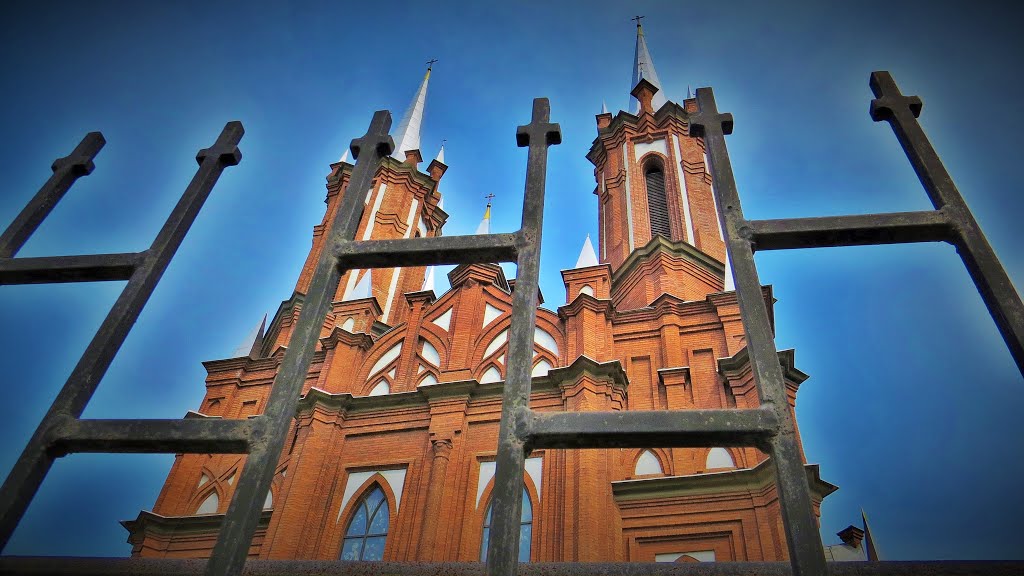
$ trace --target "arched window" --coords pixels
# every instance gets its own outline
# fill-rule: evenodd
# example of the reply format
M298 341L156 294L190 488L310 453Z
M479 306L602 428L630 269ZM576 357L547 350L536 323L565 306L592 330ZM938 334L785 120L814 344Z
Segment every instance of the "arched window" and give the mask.
M735 463L730 453L725 448L715 447L710 450L707 456L705 467L706 469L729 468L735 468Z
M345 560L382 560L389 526L389 510L387 500L380 486L374 484L372 488L356 505L356 509L349 522L344 539L340 559Z
M671 237L667 199L665 192L665 178L662 169L654 164L645 169L645 177L651 229L651 236L661 235L667 239L671 239Z
M655 455L650 450L646 450L641 454L636 463L634 471L634 475L640 476L640 475L663 474L663 470L659 461Z
M520 526L519 562L529 562L530 560L532 533L532 506L528 492L524 487L522 499L522 508ZM483 532L480 558L482 562L486 561L492 517L492 503L488 505L483 527Z
M213 491L206 498L199 507L196 514L216 514L219 507L219 498L217 492Z

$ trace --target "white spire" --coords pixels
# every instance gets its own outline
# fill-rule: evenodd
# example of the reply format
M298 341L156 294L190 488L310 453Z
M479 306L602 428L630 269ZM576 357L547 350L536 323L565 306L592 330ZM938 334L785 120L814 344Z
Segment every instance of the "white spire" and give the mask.
M488 198L488 202L486 207L484 216L477 228L475 234L479 235L486 234L490 234L491 206L490 198L494 196L489 194Z
M431 67L429 66L413 100L403 116L397 128L392 134L395 145L392 157L401 161L405 161L405 151L420 149L420 134L424 111L426 94L431 71Z
M638 84L641 79L645 79L659 89L653 96L652 103L655 112L667 101L656 72L653 61L648 50L642 27L637 19L637 35L632 82L630 92ZM631 104L630 109L635 115L640 109L640 103L636 98L631 96L630 100Z
M422 290L425 291L429 290L431 291L435 290L435 267L430 265L427 269L426 275L422 286Z
M349 157L349 151L347 148L339 160L339 162L347 162Z
M587 235L574 269L589 267L598 265L599 263L588 233Z
M443 140L440 148L438 153L436 157L436 161L443 164L445 163L445 157L444 152L445 140Z
M601 113L603 114L607 114L608 113L608 109L605 101L603 101L602 104L602 109Z
M255 358L262 345L267 316L266 313L260 324L254 327L238 347L234 351L231 357L236 358L248 356Z
M368 298L372 298L372 270L368 270L358 282L345 300L346 301Z

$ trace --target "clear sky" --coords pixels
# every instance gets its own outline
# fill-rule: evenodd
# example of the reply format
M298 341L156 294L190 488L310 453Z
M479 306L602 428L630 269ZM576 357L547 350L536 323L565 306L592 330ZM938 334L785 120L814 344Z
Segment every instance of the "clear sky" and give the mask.
M552 310L565 301L559 270L573 266L586 234L598 238L593 170L584 156L596 134L594 117L605 100L612 113L627 106L635 34L629 17L643 13L649 46L668 99L680 101L689 87L713 86L720 109L736 116L729 150L747 217L771 218L928 209L930 205L888 126L869 121L870 71L889 69L904 92L924 99L922 123L1015 282L1024 286L1024 259L1018 234L1024 204L1019 175L1024 93L1020 8L1009 2L866 2L434 2L430 3L66 2L0 4L0 226L6 226L47 177L52 159L67 154L87 131L102 130L108 142L92 175L79 181L22 251L21 256L134 251L146 248L195 171L194 152L209 145L229 119L244 122L243 162L225 172L87 410L86 417L176 418L199 405L205 388L202 361L227 357L257 322L289 297L324 208L324 177L352 138L362 135L374 110L389 108L397 124L431 58L437 58L427 100L421 148L428 160L446 138L445 235L473 233L488 194L495 194L493 232L518 228L527 154L515 146L515 127L528 122L532 97L547 96L564 143L551 149L541 275L542 292ZM825 501L821 522L826 544L866 509L882 555L888 559L1023 558L1018 526L1024 507L1020 478L1024 471L1024 383L951 245L919 245L766 253L757 256L762 282L775 285L778 348L796 348L797 366L812 376L799 391L797 414L807 456L839 490ZM0 474L7 471L118 294L123 283L0 287L0 361L5 399L0 404ZM126 532L116 523L152 506L173 458L166 455L75 455L58 461L6 551L10 554L127 555Z

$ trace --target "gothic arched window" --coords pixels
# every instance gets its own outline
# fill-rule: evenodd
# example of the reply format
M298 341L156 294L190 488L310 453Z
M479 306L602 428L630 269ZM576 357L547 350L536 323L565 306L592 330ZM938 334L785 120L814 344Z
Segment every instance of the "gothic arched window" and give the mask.
M532 530L532 506L528 492L524 487L522 499L522 508L520 526L519 562L529 562L531 550ZM488 505L483 527L483 532L480 558L482 562L486 561L492 517L492 502Z
M341 560L382 560L389 526L389 509L387 500L383 491L378 485L374 484L372 488L358 502L346 530L341 553Z
M665 191L665 178L664 173L660 167L652 164L646 168L644 175L646 186L650 220L651 236L661 235L667 239L671 239L671 235L667 199Z

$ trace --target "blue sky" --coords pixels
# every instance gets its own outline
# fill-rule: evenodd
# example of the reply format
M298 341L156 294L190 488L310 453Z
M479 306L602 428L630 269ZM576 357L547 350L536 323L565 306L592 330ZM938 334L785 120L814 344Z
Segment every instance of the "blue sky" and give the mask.
M1024 50L1019 34L1020 8L975 2L749 2L393 3L378 4L202 2L0 4L0 152L0 224L5 227L46 178L53 158L67 154L87 131L101 130L108 142L92 175L79 181L25 247L20 256L133 251L146 248L195 171L194 152L209 145L229 119L245 123L242 164L225 172L87 410L86 417L176 418L197 407L204 391L201 361L228 356L254 324L290 295L323 209L324 177L352 138L361 135L375 109L389 108L397 123L431 58L436 58L422 136L423 156L431 159L444 138L449 169L442 183L450 236L474 231L488 193L495 193L493 232L518 228L526 154L514 145L515 126L528 122L532 97L547 96L564 142L551 150L541 275L543 294L552 310L565 300L559 270L573 266L585 235L598 232L592 167L584 157L596 132L594 118L604 100L612 111L627 107L634 41L633 14L644 14L649 46L669 100L681 100L689 87L714 86L720 110L734 113L736 128L727 141L747 217L771 218L928 209L928 201L888 126L870 122L868 76L872 70L889 69L905 93L923 97L922 123L1018 287L1024 277L1017 223L1024 208L1018 174L1024 83L1016 72ZM812 250L758 254L761 280L775 287L778 347L796 349L797 366L811 375L798 396L798 420L809 461L821 464L822 478L841 486L823 505L822 529L826 542L866 509L882 554L888 559L1021 558L1018 524L1022 512L1024 383L953 248L945 244ZM0 349L5 399L0 405L0 471L4 476L121 289L122 283L0 287ZM118 522L151 507L173 458L165 455L74 455L57 462L6 553L124 555L130 551Z

